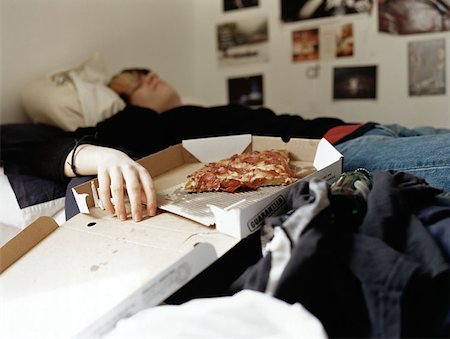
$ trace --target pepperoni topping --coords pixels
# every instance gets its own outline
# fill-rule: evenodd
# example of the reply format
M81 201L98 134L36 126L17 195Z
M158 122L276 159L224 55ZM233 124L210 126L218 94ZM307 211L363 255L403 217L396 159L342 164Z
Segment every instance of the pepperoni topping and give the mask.
M229 192L233 192L235 191L242 186L242 185L241 181L234 179L225 179L227 180L223 180L220 186L224 191Z
M255 151L238 155L236 154L229 158L216 162L209 163L199 170L188 176L188 180L185 185L185 189L190 192L220 191L234 192L240 188L256 189L257 187L271 185L289 184L296 181L295 171L289 165L289 153L285 150L268 150L266 151Z
M208 191L212 191L216 190L221 187L220 186L220 181L217 177L217 176L212 173L207 172L200 176L198 180L198 186L203 188L204 190Z

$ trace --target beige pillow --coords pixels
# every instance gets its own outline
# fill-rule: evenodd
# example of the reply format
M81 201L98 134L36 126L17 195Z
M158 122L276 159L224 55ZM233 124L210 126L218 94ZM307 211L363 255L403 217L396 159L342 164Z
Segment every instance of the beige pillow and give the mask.
M84 120L79 101L74 84L70 81L65 81L59 84L49 78L38 79L26 86L22 92L22 103L27 114L34 123L44 123L59 127L65 130L72 131L78 127L84 125Z
M109 117L125 107L123 100L106 85L109 79L104 62L100 55L97 53L78 66L46 76L27 85L21 93L22 102L25 110L34 123L45 123L56 126L68 131L72 131L79 127L95 126L96 123Z

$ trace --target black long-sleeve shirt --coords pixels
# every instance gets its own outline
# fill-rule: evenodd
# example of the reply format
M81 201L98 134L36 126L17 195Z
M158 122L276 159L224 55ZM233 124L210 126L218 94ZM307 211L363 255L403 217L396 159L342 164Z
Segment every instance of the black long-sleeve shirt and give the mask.
M36 174L48 178L60 181L64 179L64 163L67 156L74 146L75 141L89 135L96 136L96 144L121 149L134 158L142 157L178 143L185 139L204 137L249 133L254 135L277 136L287 140L291 137L321 138L330 128L347 124L340 119L327 117L308 120L296 115L283 114L278 116L272 110L265 108L254 109L239 105L226 105L213 107L181 106L160 114L150 109L133 106L128 106L113 116L99 123L94 127L80 128L73 132L66 133L57 139L41 143L30 151L31 166Z

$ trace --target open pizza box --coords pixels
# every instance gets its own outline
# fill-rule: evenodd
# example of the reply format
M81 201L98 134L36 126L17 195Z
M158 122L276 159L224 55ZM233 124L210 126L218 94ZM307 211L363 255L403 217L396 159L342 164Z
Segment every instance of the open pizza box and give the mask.
M261 187L256 190L244 191L230 193L224 192L186 193L183 188L187 176L207 163L216 161L251 150L285 149L289 151L291 158L291 163L297 167L314 165L315 171L302 179L320 178L331 182L335 181L342 172L342 166L343 156L325 139L301 139L293 138L286 142L277 137L267 137L246 134L229 136L205 138L186 140L181 143L139 160L152 176L158 193L158 208L192 220L209 228L213 227L219 231L239 239L244 238L258 230L263 224L265 218L281 214L286 211L286 198L292 185L284 186ZM80 212L89 214L93 210L101 207L98 197L98 182L95 180L76 187L73 190Z
M98 209L88 214L79 214L60 226L51 217L41 217L27 227L0 248L0 338L98 338L109 332L120 319L134 314L142 309L158 305L235 246L239 240L213 229L209 229L195 222L168 212L163 212L145 222L135 223L131 219L123 222Z
M50 217L41 217L0 248L0 278L2 314L0 318L0 338L40 337L45 338L100 337L113 328L119 319L132 315L144 308L157 305L238 244L241 238L253 232L262 224L261 218L281 212L289 187L282 187L279 192L272 193L248 206L241 202L226 208L209 204L202 208L213 213L215 228L195 220L188 212L184 216L162 210L154 217L135 223L131 218L123 223L96 205L95 188L98 182L94 181L75 187L74 192L82 212L60 226ZM318 170L310 176L317 176L332 181L342 172L342 156L325 140L292 139L288 144L277 138L258 137L247 135L229 137L191 140L139 160L153 175L158 191L163 192L183 182L187 174L207 162L252 149L280 148L289 150L296 161L312 162Z

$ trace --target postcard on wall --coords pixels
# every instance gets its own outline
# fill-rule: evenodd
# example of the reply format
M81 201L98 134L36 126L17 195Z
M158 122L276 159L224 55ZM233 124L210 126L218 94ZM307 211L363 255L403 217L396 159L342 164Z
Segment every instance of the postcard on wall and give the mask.
M269 61L268 30L268 19L265 17L255 17L233 22L224 23L217 25L217 37L218 59L219 66L232 66L245 64L249 64L257 62L265 62Z
M416 0L378 0L378 26L379 31L391 34L413 34L437 32L450 31L450 0L434 0L430 1Z
M310 61L319 60L320 55L319 52L319 29L318 28L314 29L302 30L292 32L292 61L295 62Z
M259 5L259 0L223 0L223 10L225 11L236 10L250 7L254 7Z
M433 95L444 94L446 93L446 62L445 39L439 39L424 41L413 41L408 43L408 53L409 87L409 96Z
M365 13L370 14L373 6L373 0L354 0L350 1L346 0L280 0L281 10L281 20L284 22L290 22L320 18L341 15Z
M337 58L344 57L349 57L353 56L354 50L354 45L353 24L351 23L346 23L339 26L336 35L336 54L335 54Z
M371 66L345 67L335 67L333 77L333 99L337 100L344 99L376 99L377 91L377 65Z
M228 79L228 95L230 104L239 104L247 106L261 106L264 104L263 75L253 75L255 76L250 76L231 78Z

